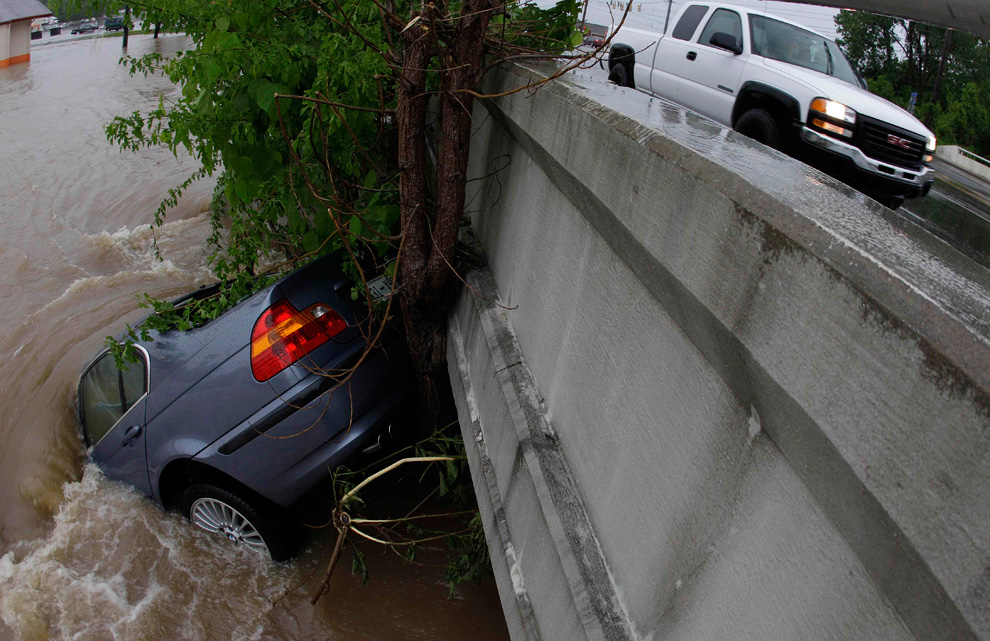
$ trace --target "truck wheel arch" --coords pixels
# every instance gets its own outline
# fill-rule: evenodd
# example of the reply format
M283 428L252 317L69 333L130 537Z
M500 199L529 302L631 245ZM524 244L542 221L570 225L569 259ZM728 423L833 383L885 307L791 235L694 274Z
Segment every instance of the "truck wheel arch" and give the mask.
M626 85L631 88L635 88L634 67L635 69L635 51L630 45L622 43L615 43L609 51L608 62L608 69L610 78L612 77L614 68L621 65L624 69L627 80Z
M734 128L740 117L749 110L756 108L762 109L773 115L784 123L802 120L799 103L797 99L780 89L762 83L750 81L743 84L734 105L731 119L731 123Z

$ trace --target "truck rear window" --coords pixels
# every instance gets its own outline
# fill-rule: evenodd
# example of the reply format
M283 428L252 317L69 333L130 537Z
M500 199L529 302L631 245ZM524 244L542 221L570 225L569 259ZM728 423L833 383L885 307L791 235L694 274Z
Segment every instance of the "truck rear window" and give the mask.
M690 40L701 21L707 13L709 8L707 5L692 5L685 9L683 13L672 33L672 37L681 40Z

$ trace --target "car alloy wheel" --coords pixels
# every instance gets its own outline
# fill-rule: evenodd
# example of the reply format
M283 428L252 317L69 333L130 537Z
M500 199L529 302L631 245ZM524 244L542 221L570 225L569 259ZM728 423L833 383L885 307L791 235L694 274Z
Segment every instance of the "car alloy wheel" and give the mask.
M268 554L277 562L285 561L292 557L298 543L298 529L282 510L276 506L265 503L263 499L247 500L239 493L209 484L194 484L184 491L181 504L183 514L198 527L209 532L222 535L233 544Z
M219 500L212 498L201 498L193 503L190 510L190 519L197 526L209 532L221 534L234 544L242 544L257 551L267 552L266 544L260 533L250 521L234 508Z

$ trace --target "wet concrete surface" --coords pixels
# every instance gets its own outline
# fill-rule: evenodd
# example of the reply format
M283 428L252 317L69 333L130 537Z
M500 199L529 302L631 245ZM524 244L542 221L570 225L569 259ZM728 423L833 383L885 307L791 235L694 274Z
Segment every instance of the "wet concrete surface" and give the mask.
M917 229L917 222L882 206L863 194L787 156L744 137L722 125L668 101L609 83L604 69L597 65L565 75L560 81L604 108L599 108L601 117L627 129L630 136L654 147L659 155L704 179L730 180L739 184L736 193L747 192L761 217L843 274L862 281L868 271L876 274L869 278L893 279L964 323L970 330L990 343L990 273L983 266L964 258L943 239ZM968 226L970 221L964 219L959 225ZM920 311L919 323L927 312Z

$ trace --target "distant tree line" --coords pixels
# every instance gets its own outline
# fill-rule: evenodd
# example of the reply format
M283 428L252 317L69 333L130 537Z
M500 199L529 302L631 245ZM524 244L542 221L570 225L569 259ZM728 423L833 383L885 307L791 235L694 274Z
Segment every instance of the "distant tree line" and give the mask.
M973 35L923 23L860 12L842 10L835 18L839 42L851 61L868 82L870 91L905 108L909 107L912 93L917 93L913 113L936 133L940 144L957 144L986 157L990 155L990 43Z

